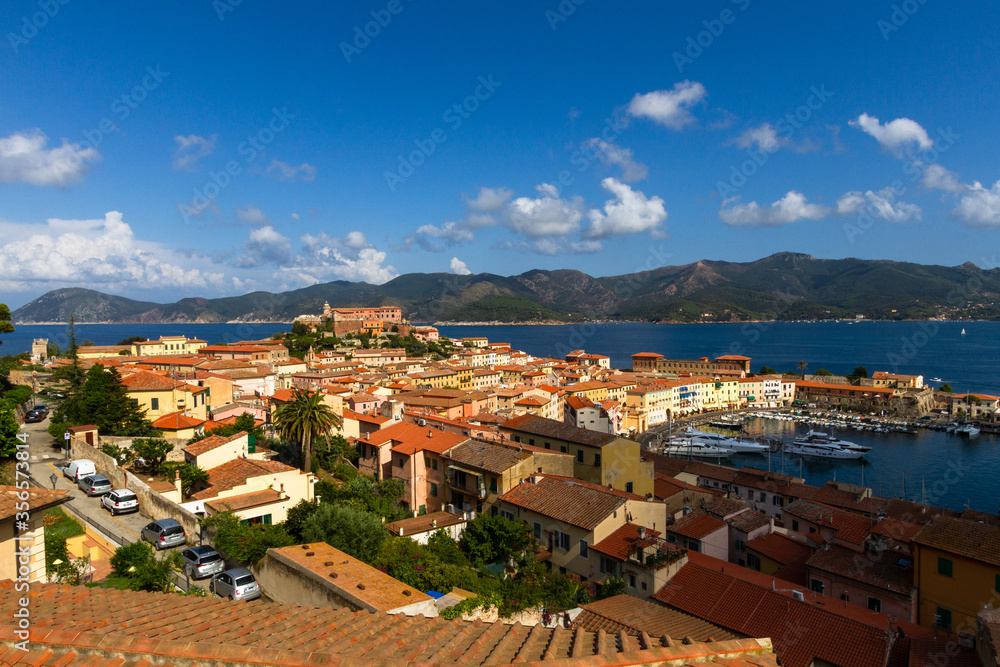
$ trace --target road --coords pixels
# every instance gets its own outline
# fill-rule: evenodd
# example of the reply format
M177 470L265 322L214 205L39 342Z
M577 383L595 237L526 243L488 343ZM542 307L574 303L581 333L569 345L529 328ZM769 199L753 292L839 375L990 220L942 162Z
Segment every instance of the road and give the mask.
M49 421L47 417L44 422L24 424L21 429L29 434L28 442L30 456L29 469L31 477L44 488L64 489L70 491L71 500L62 507L69 509L67 513L83 523L89 524L105 537L112 548L138 541L142 528L153 519L139 512L114 516L101 507L99 497L90 498L61 473L61 468L68 463L63 447L47 431ZM208 579L193 583L207 589ZM185 582L182 574L179 584L185 588Z

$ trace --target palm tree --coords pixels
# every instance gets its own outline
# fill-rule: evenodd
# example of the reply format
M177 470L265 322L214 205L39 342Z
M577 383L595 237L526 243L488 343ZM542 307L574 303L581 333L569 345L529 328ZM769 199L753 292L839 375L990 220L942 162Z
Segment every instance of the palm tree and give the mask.
M808 367L808 363L805 361L799 361L797 365L798 366L799 374L804 376L806 368Z
M329 438L329 431L334 428L340 428L343 420L324 402L321 394L294 389L292 400L280 406L273 415L274 424L281 436L301 442L303 455L303 469L307 472L311 472L312 454L312 442L318 436L322 435Z

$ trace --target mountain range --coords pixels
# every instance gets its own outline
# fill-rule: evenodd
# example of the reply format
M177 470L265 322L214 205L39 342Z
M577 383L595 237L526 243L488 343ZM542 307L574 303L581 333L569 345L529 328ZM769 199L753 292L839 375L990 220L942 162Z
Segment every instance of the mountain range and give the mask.
M1000 269L982 269L971 263L950 267L882 260L818 259L806 254L783 252L752 262L701 261L679 266L665 266L642 272L597 278L575 270L533 270L514 276L410 273L378 286L362 282L334 281L280 293L258 292L226 298L188 298L169 304L139 301L81 288L55 289L11 313L13 321L20 324L65 322L72 314L79 323L168 323L246 321L290 321L300 314L319 314L325 302L337 307L394 305L402 307L404 317L413 322L472 321L521 322L607 320L670 322L830 319L853 318L859 314L872 319L919 319L942 316L1000 320Z

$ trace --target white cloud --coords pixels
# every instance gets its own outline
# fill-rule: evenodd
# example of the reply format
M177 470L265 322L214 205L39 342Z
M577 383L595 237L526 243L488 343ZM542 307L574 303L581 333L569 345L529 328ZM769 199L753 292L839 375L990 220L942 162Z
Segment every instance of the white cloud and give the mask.
M575 198L571 200L565 200L559 197L557 188L550 184L541 184L535 187L541 196L537 198L520 197L509 203L504 213L505 223L513 230L531 237L556 236L563 236L579 229L581 217L582 200Z
M194 134L189 135L176 135L174 138L177 145L174 152L173 168L177 170L184 170L193 171L198 160L213 153L216 146L217 136L213 135L207 138Z
M931 163L925 168L920 180L920 184L930 189L941 190L956 193L965 190L968 186L964 185L959 182L956 174L935 163Z
M237 218L241 221L254 226L261 226L269 223L267 217L261 209L249 203L245 209L237 209Z
M645 164L635 161L631 149L624 148L595 137L584 142L583 146L594 152L604 164L616 165L622 168L623 172L620 180L627 181L644 180L648 174L648 168Z
M492 215L485 213L469 213L463 220L464 225L470 229L477 229L489 226L493 226L497 224L497 220Z
M750 148L755 144L761 149L768 152L773 152L779 149L784 143L782 139L778 137L776 129L769 123L765 123L760 126L755 128L749 128L733 141L739 148Z
M965 192L960 195L959 202L954 211L956 217L969 226L991 229L1000 228L1000 181L995 182L991 188L986 188L978 181L967 187Z
M39 129L26 132L17 132L0 139L0 182L17 182L40 186L64 186L80 181L89 170L88 162L100 161L101 157L95 148L81 148L79 144L66 142L65 138L60 147L46 148L48 138Z
M900 201L894 203L895 194L892 188L885 188L877 193L870 190L864 193L853 191L844 194L837 201L836 213L840 215L851 215L856 213L859 209L866 208L868 213L873 216L891 222L898 223L905 222L911 219L921 219L922 211L918 205Z
M268 225L250 231L249 237L245 243L243 254L233 262L235 266L242 268L253 268L268 264L284 265L291 259L291 244L289 239L275 230L272 226Z
M292 213L290 216L291 219L295 221L299 221L300 219L300 215L297 213Z
M21 240L0 244L0 289L14 291L37 289L39 285L49 289L67 285L91 287L96 289L117 290L123 287L135 288L190 288L221 284L224 280L222 273L205 272L199 268L185 267L184 263L196 263L203 267L208 261L203 257L187 258L156 243L137 241L119 211L109 211L103 220L71 220L49 219L46 225L0 225L0 238L17 238Z
M386 253L371 246L353 248L348 245L358 242L356 236L349 240L343 240L329 236L322 232L315 236L307 235L300 238L304 245L302 253L293 260L290 265L282 269L283 275L299 284L313 284L334 279L359 280L380 285L398 275L393 266L385 266Z
M747 204L740 203L737 196L724 201L719 212L720 219L726 224L733 226L773 226L787 224L803 219L817 220L827 216L831 212L828 208L820 205L807 203L805 196L795 191L790 191L781 199L773 203L768 207L760 207L755 201Z
M450 263L450 268L452 272L458 275L470 275L471 273L466 264L466 263L456 257L452 257Z
M493 248L504 250L513 250L519 252L528 252L541 255L552 256L570 254L583 254L600 252L603 248L601 242L596 240L570 241L564 238L541 238L531 241L508 241L497 244Z
M850 126L860 129L874 138L884 147L896 152L901 153L915 145L923 150L930 148L933 144L925 129L916 122L907 118L898 118L883 125L878 118L862 113L857 119L849 121Z
M281 161L274 159L266 170L266 174L274 174L281 180L295 180L297 177L304 181L314 181L316 174L316 167L307 163L303 163L297 166Z
M636 94L628 106L628 111L632 116L649 118L658 123L671 129L678 130L695 120L690 112L690 108L704 99L707 95L707 91L701 83L689 81L683 81L675 84L672 90L659 90L644 94Z
M358 231L351 231L344 237L344 245L349 248L357 250L364 248L370 247L370 245L362 232Z
M587 214L591 224L584 231L584 236L591 238L601 238L617 234L640 233L657 229L666 219L668 215L665 209L663 200L655 196L648 199L642 192L634 190L629 186L613 178L604 178L601 186L615 197L606 201L603 210L593 209Z
M511 198L513 195L513 191L507 188L501 187L497 188L481 187L475 199L466 199L467 204L469 209L473 211L486 212L493 212L501 210Z

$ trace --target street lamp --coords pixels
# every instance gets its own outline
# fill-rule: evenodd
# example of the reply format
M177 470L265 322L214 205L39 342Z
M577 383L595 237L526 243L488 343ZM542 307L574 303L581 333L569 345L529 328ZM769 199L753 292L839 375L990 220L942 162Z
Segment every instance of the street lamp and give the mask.
M52 486L53 490L55 490L58 477L54 472L50 477L50 479Z

